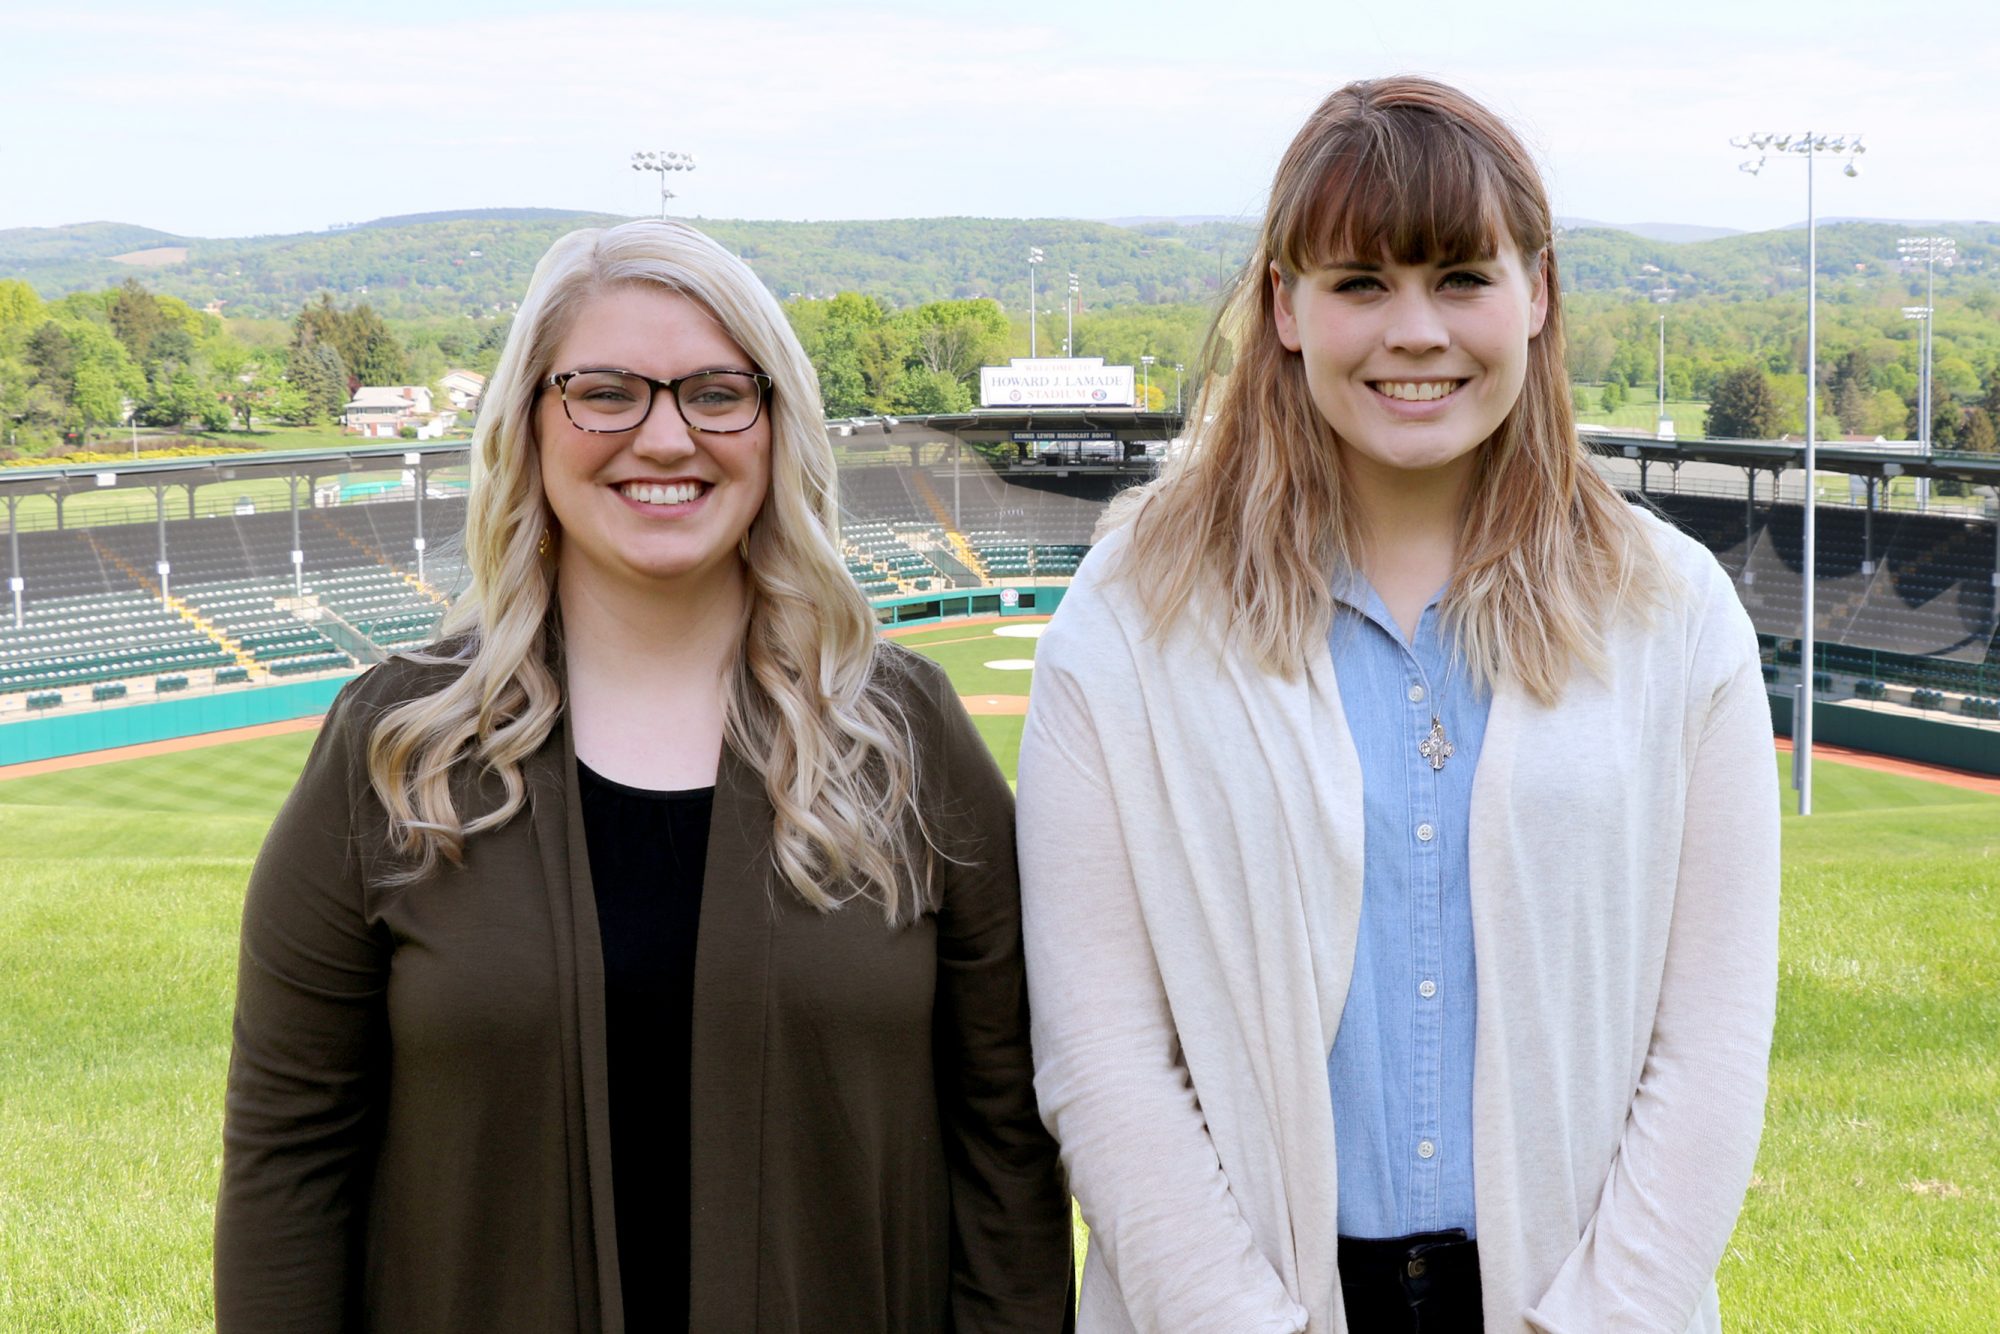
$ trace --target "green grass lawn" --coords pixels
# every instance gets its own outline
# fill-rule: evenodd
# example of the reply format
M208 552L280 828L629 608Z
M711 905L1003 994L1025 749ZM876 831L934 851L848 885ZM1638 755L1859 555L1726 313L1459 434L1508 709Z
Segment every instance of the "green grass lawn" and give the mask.
M193 1330L212 1326L208 1257L240 897L250 863L310 744L311 735L293 735L0 783L0 1221L0 1330Z
M208 1255L240 897L260 839L311 743L301 734L0 783L0 1331L193 1331L211 1326ZM1732 1331L1985 1330L2000 1304L2000 1118L2000 799L1821 762L1815 768L1817 816L1786 821L1783 959L1771 1106L1757 1178L1720 1276ZM919 649L951 661L1032 655L1033 639L972 638L974 628L945 626L916 637ZM988 715L978 723L1011 779L1021 719ZM1011 693L1024 693L1030 673L1010 673Z
M1024 662L1033 660L1036 639L995 637L988 626L963 629L955 636L937 638L924 637L924 642L901 641L943 665L963 695L1028 696L1033 672L1018 668L995 668L985 665L991 662Z
M1576 414L1578 425L1588 427L1613 427L1655 433L1660 407L1650 385L1632 391L1632 396L1615 410L1607 413L1597 402L1599 386L1588 386L1592 407ZM1666 405L1666 414L1673 422L1677 437L1693 437L1702 435L1708 404L1705 400L1669 400Z
M76 492L64 499L63 516L66 527L76 528L133 523L154 524L159 507L154 492L141 481L121 477L121 486ZM195 493L195 517L234 516L238 501L247 498L256 513L286 512L291 502L289 483L282 477L203 482ZM23 532L56 527L55 501L48 495L23 496L18 511ZM171 486L166 492L166 513L169 521L189 518L187 494L180 486ZM465 468L437 468L428 474L435 485L464 481ZM392 463L355 477L369 481L395 480L399 469ZM313 504L312 494L301 485L298 504L307 509ZM103 465L107 471L116 472L116 465Z
M1766 1131L1755 1180L1720 1276L1732 1328L1764 1330L1989 1330L2000 1307L1995 1238L2000 1236L2000 849L2000 799L1893 776L1816 762L1814 817L1787 816L1779 1012Z
M995 635L993 625L947 624L897 637L897 642L926 655L944 666L962 695L1027 696L1033 671L1016 669L1000 670L984 666L988 661L1033 660L1036 638ZM1021 715L975 714L973 721L1011 783L1015 774L1024 720Z

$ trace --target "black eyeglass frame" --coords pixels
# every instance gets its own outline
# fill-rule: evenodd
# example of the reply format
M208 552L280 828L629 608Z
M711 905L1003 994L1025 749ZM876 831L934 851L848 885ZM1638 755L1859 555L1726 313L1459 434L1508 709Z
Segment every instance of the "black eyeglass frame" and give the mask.
M617 367L583 367L550 375L543 386L557 389L565 416L575 429L594 434L617 434L638 429L648 418L659 396L664 393L669 397L688 429L706 434L737 434L753 429L762 419L765 405L775 381L769 374L732 367L710 367L665 381ZM579 423L570 411L566 394L566 383L583 374L616 374L643 381L649 388L649 397L640 417L630 425L616 428L591 427ZM679 387L685 382L716 374L744 375L752 380L757 390L756 410L750 422L743 427L722 429L697 424L690 420L678 396Z

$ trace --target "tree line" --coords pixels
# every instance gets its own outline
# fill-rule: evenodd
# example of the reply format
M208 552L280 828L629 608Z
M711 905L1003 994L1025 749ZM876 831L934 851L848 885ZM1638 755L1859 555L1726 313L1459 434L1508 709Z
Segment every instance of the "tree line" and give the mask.
M536 261L557 237L573 229L623 221L606 214L498 209L380 219L363 225L314 233L222 239L180 237L118 223L0 231L0 273L29 281L47 299L116 285L133 271L118 259L145 250L185 249L186 258L146 269L148 284L199 309L217 302L232 318L285 319L324 290L344 305L365 301L391 322L507 314L518 300ZM1078 273L1086 305L1175 304L1211 301L1252 250L1258 228L1251 221L1111 223L1074 219L921 218L849 221L695 219L695 223L748 261L780 300L861 291L898 310L937 300L994 299L1012 314L1027 306L1028 247L1040 246L1050 259L1039 275L1043 299L1064 289L1068 272ZM1554 237L1567 291L1641 300L1671 290L1676 300L1740 302L1803 294L1805 233L1795 228L1674 244L1607 228L1575 228ZM1831 301L1907 289L1909 274L1897 259L1898 227L1875 222L1822 225L1818 266L1823 295ZM2000 280L2000 224L1940 225L1957 243L1959 263L1938 275L1940 294L1961 299Z
M510 319L492 315L394 319L364 300L343 305L324 290L280 318L224 318L128 278L115 287L46 300L24 280L0 278L0 447L14 456L45 456L124 424L211 431L275 424L314 425L337 419L354 388L365 383L433 385L452 366L489 374L505 342ZM1622 293L1586 292L1568 298L1565 358L1582 406L1654 391L1663 315L1667 397L1708 401L1706 434L1759 439L1803 431L1805 381L1803 315L1797 293L1653 302ZM979 367L1027 354L1031 341L1025 309L986 297L956 297L897 305L878 294L847 290L825 297L794 295L783 307L818 371L826 416L965 411L977 402ZM1899 283L1834 289L1821 301L1819 434L1914 438L1919 387L1919 324L1903 318L1910 277ZM1133 366L1155 358L1141 382L1148 407L1193 406L1200 357L1216 299L1157 304L1082 299L1071 309L1061 286L1039 298L1033 344L1042 355L1058 355L1069 340L1075 354ZM2000 290L1963 283L1937 301L1932 436L1940 448L1992 451L2000 423ZM1078 262L1054 251L1049 269Z
M489 375L506 341L508 320L390 321L365 302L343 307L324 291L285 320L226 320L128 278L119 287L46 301L20 279L0 279L0 414L6 419L0 459L59 454L126 425L211 432L279 425L314 426L338 420L359 385L430 385L439 403L438 377L455 366ZM940 300L895 310L875 296L846 291L824 300L798 296L783 306L818 372L825 416L966 411L977 403L979 368L1029 353L1028 319L987 298ZM1146 354L1156 361L1140 387L1151 407L1164 407L1193 392L1191 372L1209 314L1204 304L1040 311L1033 345L1043 355L1060 355L1062 341L1073 336L1076 354L1136 366ZM1191 373L1184 386L1175 364Z
M1191 403L1197 352L1211 313L1198 304L1123 306L1082 311L1038 311L1035 339L1030 340L1025 312L1011 316L991 299L935 301L896 311L874 296L847 291L825 300L794 298L783 307L818 373L824 413L833 418L878 414L964 412L978 404L979 368L1030 354L1061 356L1063 341L1073 338L1073 356L1102 358L1107 364L1140 366L1143 355L1155 358L1149 374L1135 377L1135 394L1156 410L1174 405L1178 388Z
M1664 316L1666 397L1769 405L1749 414L1728 405L1706 433L1745 439L1803 433L1805 402L1805 325L1802 292L1738 299L1674 300L1666 305L1611 294L1588 293L1566 299L1566 366L1574 383L1601 386L1607 403L1644 384L1646 398L1657 392L1660 322ZM1921 324L1903 315L1903 306L1923 299L1908 279L1862 291L1837 289L1819 301L1819 433L1822 439L1846 436L1917 438L1921 371ZM1933 438L1938 447L1987 452L2000 407L2000 293L1970 285L1963 296L1939 294L1932 362ZM1747 398L1753 371L1765 387Z
M340 308L325 292L283 324L231 322L128 279L118 287L45 301L21 279L0 279L0 459L50 455L87 444L91 436L124 426L217 432L273 424L319 426L338 419L356 387L363 385L431 385L455 365L489 370L505 338L505 323L463 321L444 329L419 327L398 332L366 302Z
M23 278L49 297L114 285L132 271L115 257L145 250L186 249L186 259L147 269L152 287L199 307L215 302L235 318L282 319L324 290L345 304L364 300L389 320L506 315L514 309L539 258L557 238L573 229L614 225L625 218L544 210L490 210L451 215L390 219L342 230L288 236L221 239L185 238L112 224L0 231L0 273ZM898 310L935 300L992 298L1011 310L1027 306L1029 246L1041 246L1051 259L1039 276L1045 303L1075 269L1091 305L1169 303L1208 300L1247 252L1253 230L1240 224L1182 229L1169 222L1134 229L1086 220L937 218L834 222L696 219L695 224L747 260L778 298L831 298L843 291L862 291Z

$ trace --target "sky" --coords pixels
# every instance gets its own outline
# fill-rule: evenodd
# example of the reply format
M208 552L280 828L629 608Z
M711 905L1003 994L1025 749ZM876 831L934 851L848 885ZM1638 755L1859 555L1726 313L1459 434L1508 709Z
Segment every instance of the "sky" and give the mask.
M1542 163L1557 215L1615 223L1676 222L1759 231L1805 217L1804 164L1790 161L1747 176L1729 138L1760 130L1864 134L1859 178L1822 165L1815 176L1819 216L1963 221L2000 219L2000 31L1983 0L1936 0L1907 23L1874 0L1678 0L1673 4L1430 1L1403 4L1253 0L956 4L953 0L705 0L584 0L574 8L515 0L352 0L338 5L237 0L180 5L0 0L0 229L111 220L209 238L309 231L396 214L470 208L539 206L638 215L658 212L660 177L630 170L636 149L693 152L697 167L670 180L677 217L771 218L1256 216L1282 148L1317 101L1349 79L1416 71L1462 86L1513 123Z

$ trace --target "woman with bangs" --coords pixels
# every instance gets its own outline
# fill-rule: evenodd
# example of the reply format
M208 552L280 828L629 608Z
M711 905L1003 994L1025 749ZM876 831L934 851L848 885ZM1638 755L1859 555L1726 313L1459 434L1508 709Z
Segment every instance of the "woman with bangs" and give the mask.
M835 470L814 373L779 306L748 268L709 238L678 224L640 222L563 237L539 264L488 392L475 443L465 545L472 580L435 646L368 671L341 692L255 867L244 915L214 1264L220 1331L1060 1330L1072 1321L1069 1211L1052 1142L1035 1114L1008 787L939 668L886 644L835 543Z
M1536 169L1513 132L1461 92L1420 78L1390 78L1341 88L1303 126L1279 166L1258 250L1216 327L1187 449L1165 477L1115 507L1042 643L1019 769L1019 828L1038 1093L1091 1234L1078 1328L1090 1331L1717 1331L1715 1273L1745 1192L1760 1133L1775 996L1778 820L1770 722L1752 628L1727 579L1703 548L1622 497L1592 470L1571 419L1550 211Z

